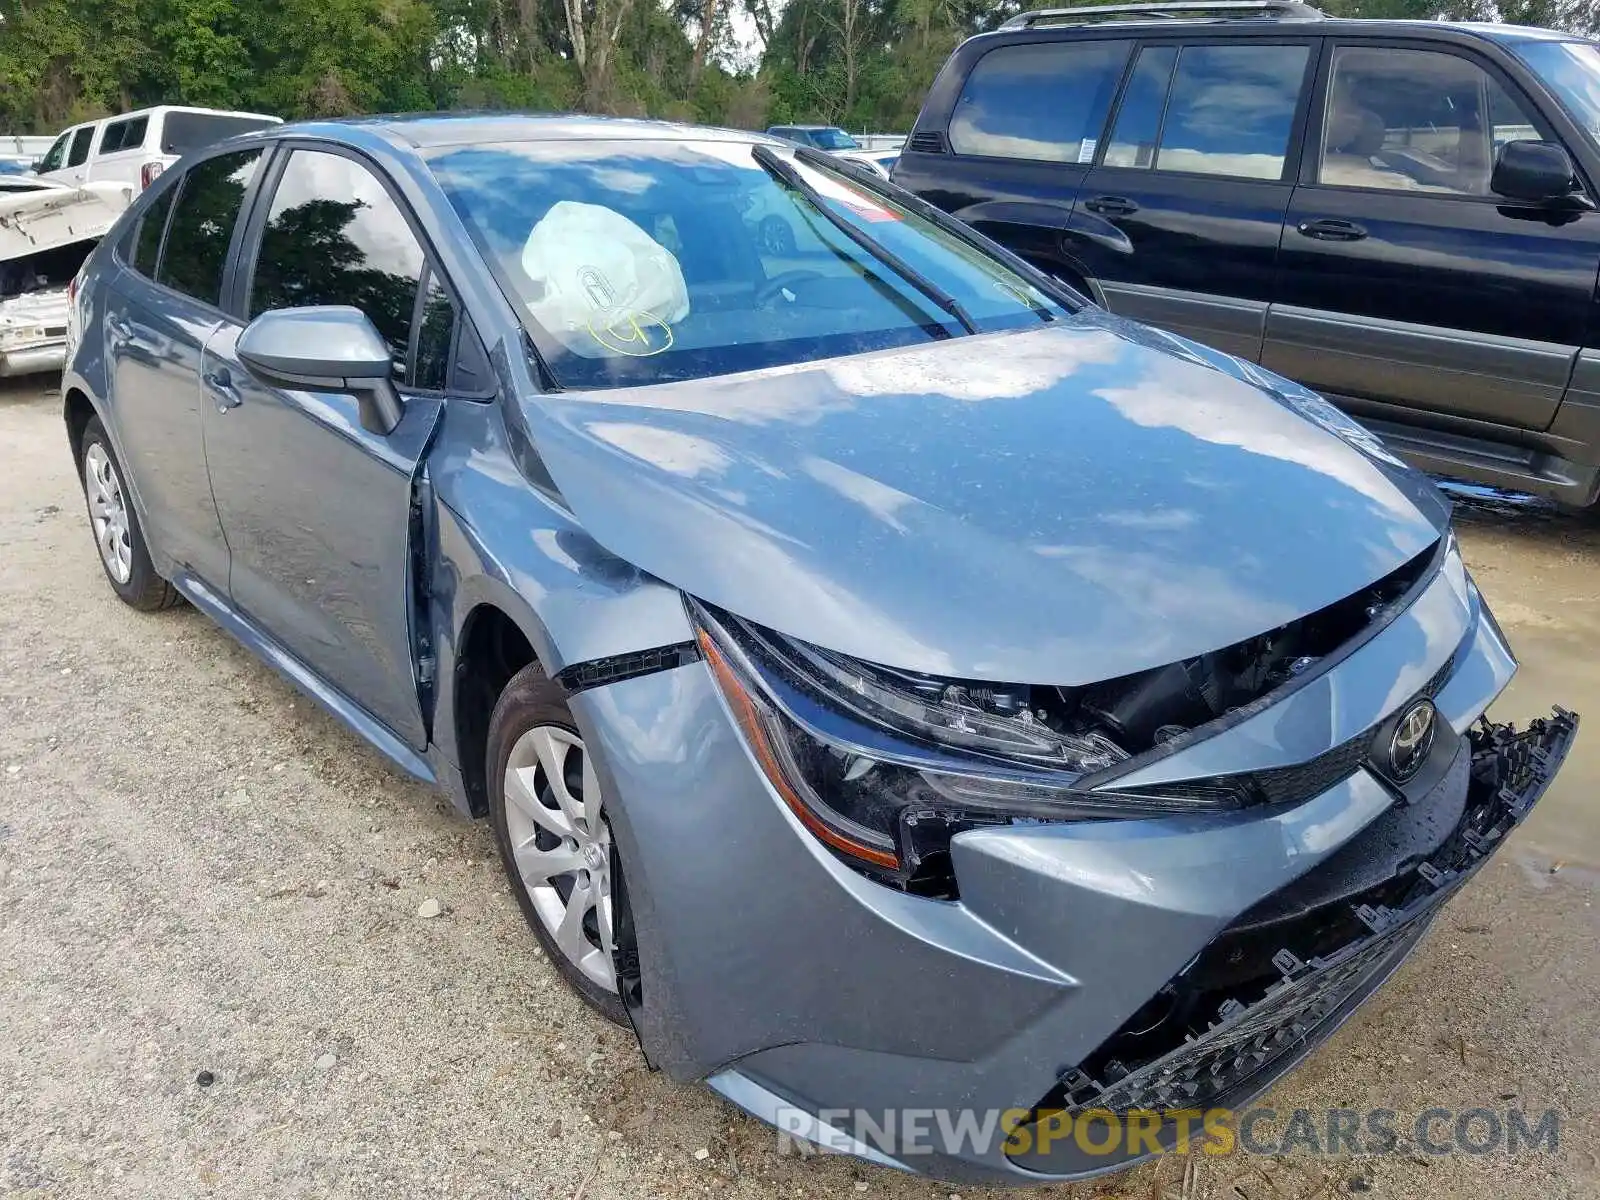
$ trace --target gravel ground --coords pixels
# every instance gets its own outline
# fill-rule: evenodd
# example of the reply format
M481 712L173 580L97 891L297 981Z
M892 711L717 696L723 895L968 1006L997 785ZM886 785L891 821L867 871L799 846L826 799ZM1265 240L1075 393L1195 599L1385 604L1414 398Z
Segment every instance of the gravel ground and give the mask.
M673 1085L647 1070L630 1038L586 1012L540 956L500 875L486 827L457 820L441 797L407 780L187 606L151 617L123 608L102 580L52 392L0 381L0 1088L0 1196L234 1197L325 1196L577 1197L814 1196L951 1197L953 1188L840 1159L779 1156L774 1135L699 1088ZM1267 1099L1276 1109L1383 1106L1411 1115L1431 1106L1559 1108L1564 1115L1557 1154L1363 1158L1243 1157L1165 1161L1089 1185L1016 1195L1294 1199L1318 1195L1551 1197L1600 1195L1600 1032L1595 890L1600 878L1600 824L1594 809L1600 741L1591 729L1539 812L1439 921L1418 953L1356 1018ZM1487 507L1465 514L1467 555L1526 663L1498 714L1529 715L1557 700L1600 717L1593 661L1600 641L1600 521ZM430 898L443 914L417 915Z

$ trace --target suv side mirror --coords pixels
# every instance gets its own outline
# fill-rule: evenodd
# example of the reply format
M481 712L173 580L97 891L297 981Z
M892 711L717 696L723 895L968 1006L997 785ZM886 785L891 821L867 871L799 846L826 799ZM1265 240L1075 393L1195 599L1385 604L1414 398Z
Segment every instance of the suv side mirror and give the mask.
M1534 203L1546 203L1563 199L1574 194L1577 190L1574 165L1566 150L1558 144L1545 141L1519 140L1503 144L1496 154L1490 184L1491 192L1512 200Z
M267 311L251 322L237 340L237 355L252 374L271 386L345 392L357 398L362 426L372 432L387 435L400 421L404 407L392 381L393 364L389 347L363 312L351 306L308 306Z

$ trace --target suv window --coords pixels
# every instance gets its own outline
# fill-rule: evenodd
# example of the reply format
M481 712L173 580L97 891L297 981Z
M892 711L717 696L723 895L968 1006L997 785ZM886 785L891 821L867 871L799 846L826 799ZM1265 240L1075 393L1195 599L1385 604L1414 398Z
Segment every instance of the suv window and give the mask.
M169 188L147 209L140 222L131 263L134 269L147 276L154 276L163 232L176 188Z
M161 125L161 152L168 155L180 155L236 135L273 126L276 122L268 118L175 111L167 111Z
M1153 165L1172 72L1178 53L1176 46L1155 46L1142 49L1124 94L1103 162L1108 166L1148 168Z
M68 154L66 166L71 167L79 166L87 160L95 129L95 125L88 125L77 130L73 137Z
M137 148L143 144L148 124L148 114L107 122L96 156L102 156L122 150Z
M325 152L298 149L291 155L276 189L262 234L250 294L250 317L271 309L309 305L351 305L364 312L389 345L400 381L404 381L413 319L424 262L424 252L398 206L374 174L348 157Z
M1344 46L1335 49L1324 118L1318 178L1323 185L1487 196L1495 152L1508 141L1540 138L1532 120L1500 84L1473 62L1452 54L1403 48Z
M67 147L74 132L69 130L58 137L40 161L37 169L41 172L47 172L57 170L63 166Z
M203 161L188 171L180 182L165 249L157 273L158 281L176 290L210 304L219 304L223 274L232 234L247 189L259 164L262 150L256 149L222 155Z
M970 73L950 119L949 140L955 153L1085 164L1091 161L1131 45L1128 41L1089 40L1000 46L982 57Z
M1295 112L1305 78L1309 47L1305 45L1207 45L1184 46L1178 56L1153 165L1156 169L1277 181L1283 176ZM1120 128L1112 140L1123 143Z

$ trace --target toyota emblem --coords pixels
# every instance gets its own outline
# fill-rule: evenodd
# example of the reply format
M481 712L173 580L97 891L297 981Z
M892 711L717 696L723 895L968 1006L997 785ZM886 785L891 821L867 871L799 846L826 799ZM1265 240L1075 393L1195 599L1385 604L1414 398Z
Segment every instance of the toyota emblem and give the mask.
M1401 782L1411 779L1418 772L1428 756L1434 741L1437 712L1431 701L1424 699L1415 702L1403 712L1396 723L1388 748L1388 771L1394 779Z

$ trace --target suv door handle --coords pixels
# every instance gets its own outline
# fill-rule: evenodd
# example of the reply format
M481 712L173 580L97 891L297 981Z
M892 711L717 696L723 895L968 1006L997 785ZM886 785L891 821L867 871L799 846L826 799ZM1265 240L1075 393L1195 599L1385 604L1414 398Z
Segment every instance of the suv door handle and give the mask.
M116 343L126 343L132 340L133 334L132 328L125 320L118 316L113 315L106 318L106 329Z
M1139 211L1139 206L1135 201L1121 196L1108 195L1094 197L1083 203L1086 210L1097 215L1111 217L1131 215Z
M1367 231L1364 227L1352 221L1334 218L1323 218L1300 223L1297 227L1298 232L1304 236L1317 240L1348 242L1358 241L1368 236Z
M226 367L221 367L216 370L202 373L202 381L214 396L219 413L223 413L242 404L242 397L232 382L231 375Z

